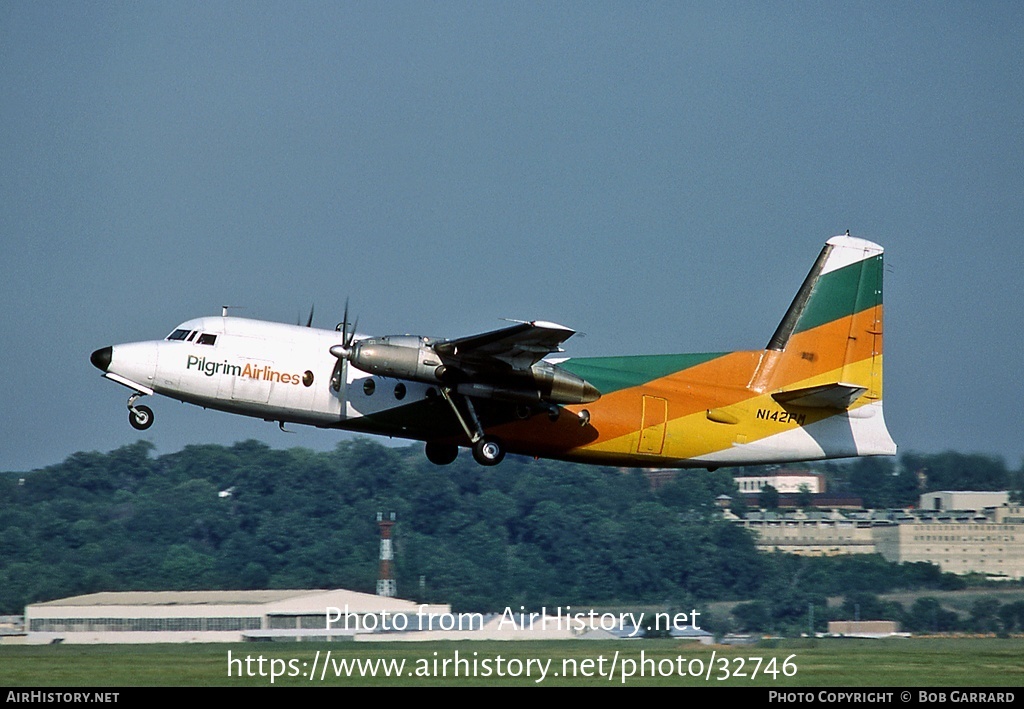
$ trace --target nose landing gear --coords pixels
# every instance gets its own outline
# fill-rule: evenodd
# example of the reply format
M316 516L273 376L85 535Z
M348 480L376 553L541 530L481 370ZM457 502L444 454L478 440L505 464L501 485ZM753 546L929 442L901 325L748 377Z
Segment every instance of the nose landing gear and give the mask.
M140 431L148 429L153 423L154 419L154 415L152 409L144 405L135 406L135 402L143 395L140 393L134 393L128 400L127 404L129 411L129 422L133 428Z

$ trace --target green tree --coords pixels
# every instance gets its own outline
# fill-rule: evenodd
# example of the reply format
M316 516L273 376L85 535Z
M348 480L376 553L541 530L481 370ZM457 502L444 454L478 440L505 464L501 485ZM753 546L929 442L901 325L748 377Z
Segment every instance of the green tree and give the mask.
M959 629L959 619L957 614L944 608L937 598L928 596L917 599L910 608L903 622L905 629L914 632L933 633L953 631Z
M736 629L741 632L770 632L773 628L772 610L768 603L762 600L757 600L749 602L741 603L733 607L732 614L736 621Z
M893 464L890 459L878 457L867 458L859 458L850 464L850 480L852 492L863 500L863 505L868 508L885 508L897 505L892 492Z
M860 620L889 620L900 621L904 616L904 611L900 603L883 601L879 596L868 591L855 591L845 595L841 606L834 619L851 621Z
M761 489L759 495L759 505L763 508L769 510L774 510L778 508L780 499L778 490L774 486L765 484Z
M977 454L967 454L948 451L940 454L920 454L908 453L901 457L903 465L923 477L925 492L940 490L975 490L979 491L1006 490L1011 486L1011 478L1004 462L1001 458Z
M799 490L796 499L797 506L803 509L806 509L811 507L813 503L813 495L809 487L805 482L799 486Z
M189 546L179 544L169 548L160 565L161 581L167 588L177 590L199 590L215 586L214 569L215 563L212 557L197 551Z
M984 633L992 633L1000 631L1003 625L999 616L1000 603L997 598L989 596L976 599L972 604L969 621L970 629L975 632Z
M1016 601L1004 604L998 609L998 613L1004 632L1011 633L1015 633L1024 630L1024 601Z

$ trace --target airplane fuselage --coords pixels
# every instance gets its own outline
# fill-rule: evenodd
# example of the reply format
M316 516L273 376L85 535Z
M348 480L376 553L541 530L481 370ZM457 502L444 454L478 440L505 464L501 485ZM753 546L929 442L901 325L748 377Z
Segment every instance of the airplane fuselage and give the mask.
M557 353L572 331L559 325L537 321L453 341L416 336L360 338L349 332L230 317L204 317L184 322L163 340L114 345L93 352L92 361L108 378L135 391L128 403L132 425L141 430L152 424L152 410L134 404L141 395L159 394L203 407L274 421L364 432L427 442L427 456L436 463L451 462L460 447L472 447L478 462L493 465L507 452L600 464L647 467L715 467L896 453L882 413L882 350L881 247L849 236L830 239L768 346L763 350L694 354L542 359L542 353Z

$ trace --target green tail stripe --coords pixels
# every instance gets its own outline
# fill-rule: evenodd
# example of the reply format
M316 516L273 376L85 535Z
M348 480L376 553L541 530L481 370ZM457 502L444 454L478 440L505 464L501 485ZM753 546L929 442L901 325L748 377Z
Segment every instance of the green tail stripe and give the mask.
M883 254L875 256L821 276L815 284L810 298L793 332L802 332L873 307L882 303L882 286Z
M702 353L698 354L649 355L610 357L575 358L562 362L559 366L583 378L592 384L603 394L641 385L659 378L678 372L723 356L730 353Z

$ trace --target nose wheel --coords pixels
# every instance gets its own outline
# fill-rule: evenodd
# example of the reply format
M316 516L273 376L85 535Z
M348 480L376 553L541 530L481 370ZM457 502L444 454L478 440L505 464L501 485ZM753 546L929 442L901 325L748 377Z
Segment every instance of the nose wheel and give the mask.
M151 409L144 405L137 407L129 412L129 422L136 430L146 430L152 425L154 417Z
M154 419L154 414L150 407L143 405L136 406L135 402L142 394L136 393L130 397L127 404L129 411L129 422L132 427L140 431L148 429L153 423Z

